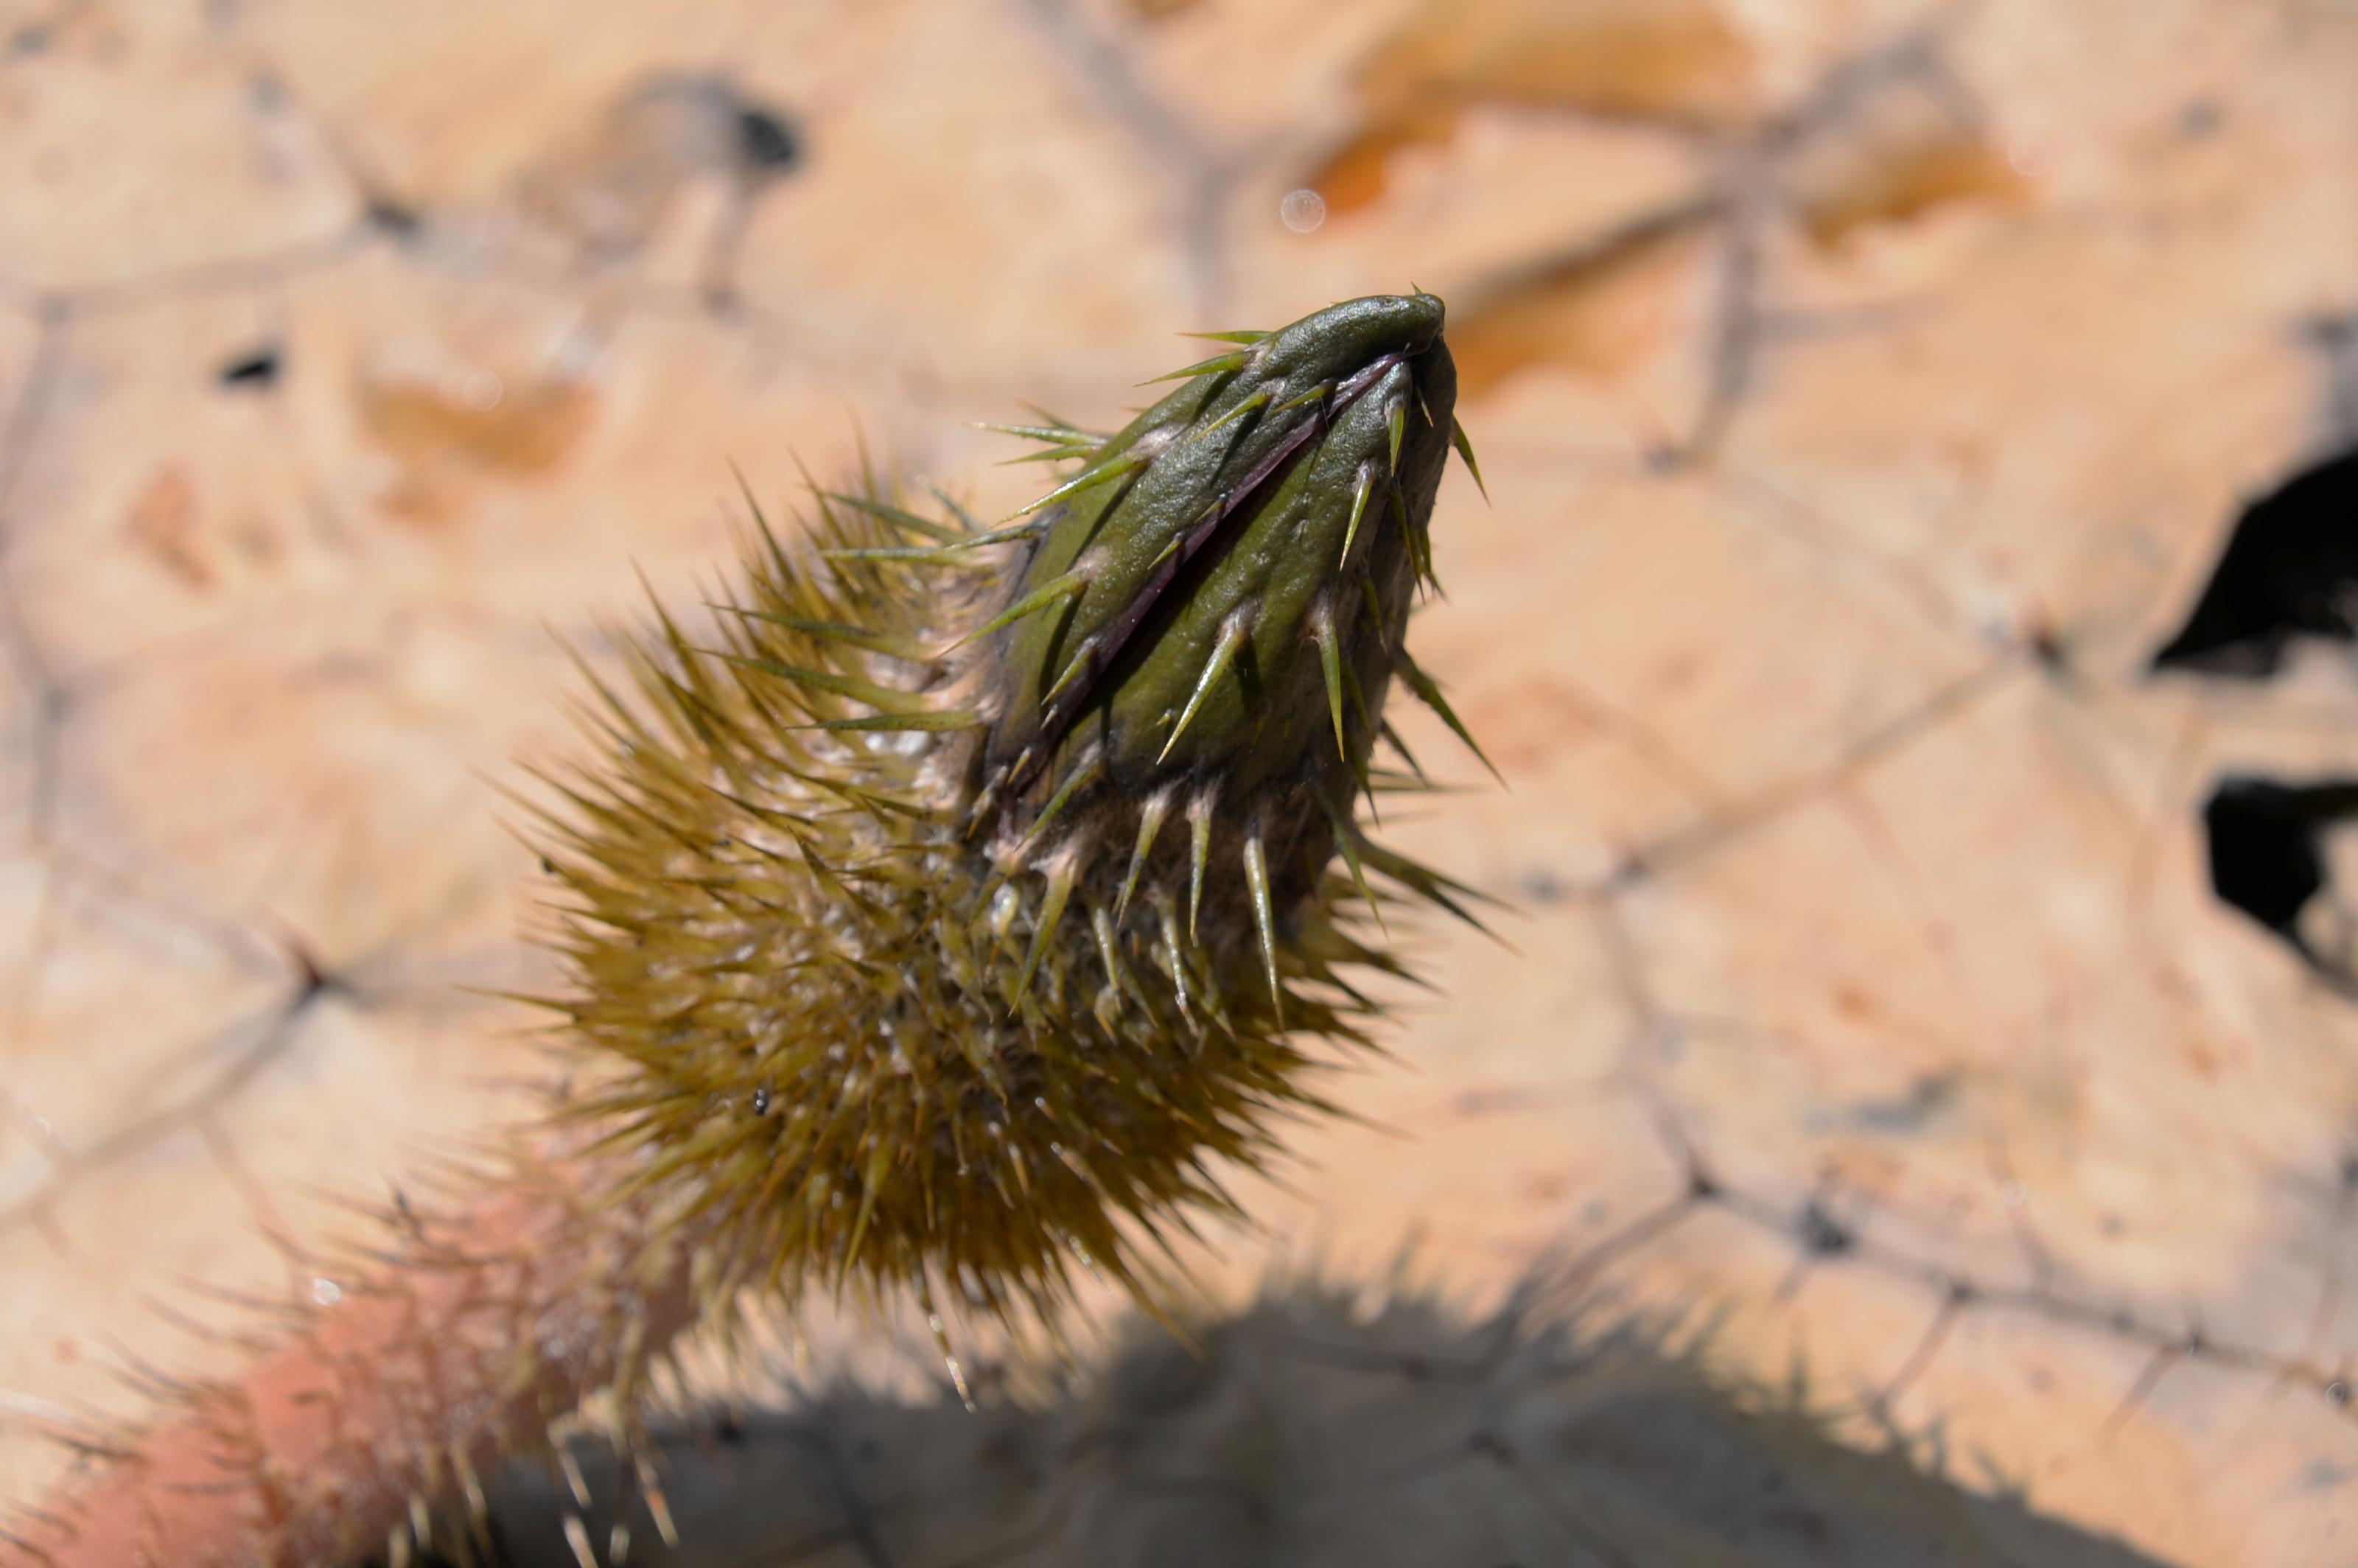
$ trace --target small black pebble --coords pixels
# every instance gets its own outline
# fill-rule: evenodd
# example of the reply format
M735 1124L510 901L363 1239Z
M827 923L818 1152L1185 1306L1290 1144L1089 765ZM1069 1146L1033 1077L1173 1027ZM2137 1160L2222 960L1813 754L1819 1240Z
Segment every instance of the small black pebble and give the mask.
M1809 1252L1821 1257L1835 1257L1849 1253L1856 1244L1855 1235L1819 1203L1812 1201L1804 1206L1797 1220L1800 1241Z
M365 211L366 222L372 226L397 239L407 239L416 235L423 226L423 220L416 210L390 198L380 195L370 198Z
M794 130L778 115L767 110L748 106L739 110L738 122L741 155L747 167L764 171L786 168L798 162L802 155L800 141Z
M268 390L276 384L283 367L281 352L276 345L265 345L253 351L234 357L222 364L216 375L221 385L233 389Z

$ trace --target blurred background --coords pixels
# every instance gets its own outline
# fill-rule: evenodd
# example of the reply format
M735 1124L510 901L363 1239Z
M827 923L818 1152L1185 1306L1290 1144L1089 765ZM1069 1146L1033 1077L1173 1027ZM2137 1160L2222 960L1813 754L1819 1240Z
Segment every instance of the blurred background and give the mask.
M1379 1504L1408 1510L1355 1561L2346 1563L2358 1550L2357 1281L2358 678L2358 6L2321 0L686 0L660 5L547 0L0 0L0 1497L32 1497L60 1463L30 1427L78 1400L126 1409L119 1357L199 1368L238 1353L177 1327L203 1292L313 1295L324 1286L269 1238L319 1236L432 1152L502 1122L536 1064L520 1011L459 989L530 985L531 860L500 826L516 760L563 754L576 686L548 628L593 650L644 592L693 607L727 557L737 468L767 505L875 459L1004 511L1037 476L973 419L1114 420L1198 330L1277 325L1336 298L1419 285L1443 295L1492 505L1453 476L1434 521L1445 600L1420 621L1420 652L1508 779L1501 791L1419 709L1400 719L1421 759L1472 786L1404 825L1402 847L1519 905L1499 946L1435 925L1418 943L1442 988L1336 1095L1368 1124L1305 1129L1287 1186L1248 1189L1266 1233L1217 1238L1200 1270L1223 1302L1313 1269L1365 1294L1261 1307L1193 1375L1109 1377L1097 1408L1259 1485L1286 1467L1236 1455L1336 1445L1283 1494L1365 1529ZM946 1564L989 1536L916 1544L925 1493L1016 1415L898 1432L902 1514L824 1519L726 1561ZM1541 1320L1644 1325L1615 1395L1475 1351L1518 1284ZM1304 1312L1372 1384L1303 1381ZM1238 1433L1202 1414L1214 1388L1309 1426ZM1886 1538L1852 1527L1895 1497L1937 1525ZM1514 1421L1462 1407L1505 1377Z

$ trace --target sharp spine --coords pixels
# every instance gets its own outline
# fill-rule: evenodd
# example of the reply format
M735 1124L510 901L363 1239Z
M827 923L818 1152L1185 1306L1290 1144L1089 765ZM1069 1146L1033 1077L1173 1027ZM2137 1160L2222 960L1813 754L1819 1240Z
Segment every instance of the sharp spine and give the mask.
M1430 779L1415 757L1387 719L1380 723L1379 735L1404 762L1420 784L1429 789L1433 787Z
M982 523L932 480L920 479L919 482L943 507L956 521L959 528L968 536L983 532Z
M965 634L943 651L944 654L953 653L980 638L1001 630L1029 615L1049 608L1085 590L1088 585L1088 578L1078 569L1063 574L1025 596L990 621Z
M1093 745L1072 768L1027 828L1019 843L1019 849L1035 842L1043 831L1080 790L1094 783L1103 771L1103 754Z
M1328 822L1355 885L1368 903L1381 930L1388 932L1379 899L1368 882L1356 846L1356 837L1347 819L1325 791L1314 784L1313 793Z
M1100 444L1103 438L1092 433L1064 426L1023 425L979 421L971 423L973 428L1056 445L1070 447L1090 447Z
M1191 944L1195 941L1207 867L1211 825L1215 796L1214 789L1208 786L1191 799L1188 809L1191 836L1191 864L1187 934Z
M1311 611L1311 624L1319 652L1333 729L1339 756L1347 762L1349 754L1345 736L1343 714L1343 692L1338 640L1331 610L1323 599Z
M796 666L764 658L712 650L702 650L708 656L780 679L795 687L821 691L863 702L887 713L902 714L922 711L922 698L910 692L835 672Z
M1502 774L1483 751L1442 693L1437 683L1418 666L1403 646L1395 655L1397 665L1416 697L1433 710L1502 784L1506 783Z
M963 564L967 552L1002 544L1020 542L1039 536L1043 531L1037 523L1023 522L959 537L950 543L931 547L900 546L821 549L817 554L829 561L894 561L916 564Z
M1453 893L1481 902L1496 903L1476 891L1401 854L1379 846L1362 834L1357 836L1359 850L1368 864L1397 883L1438 906L1494 940L1503 942L1493 930L1457 902Z
M1362 464L1357 476L1353 497L1352 508L1337 570L1348 561L1374 481L1374 469L1371 462Z
M1277 968L1274 923L1268 871L1260 822L1256 821L1248 828L1243 849L1244 866L1260 951L1279 1025L1282 1028L1282 994Z
M1175 786L1164 788L1148 798L1140 812L1140 827L1132 856L1117 899L1115 916L1118 921L1124 916L1160 831L1168 816Z
M1467 468L1487 504L1490 502L1470 439L1461 421L1453 418L1452 445Z
M1201 439L1232 422L1269 406L1274 395L1265 387L1246 396L1232 409L1205 426L1188 438L1190 443Z
M1311 402L1324 400L1331 395L1334 389L1331 383L1321 382L1308 390L1276 406L1272 413L1282 413Z
M1121 479L1147 466L1152 460L1150 454L1134 450L1127 450L1082 470L1036 500L1011 514L1001 522L1008 523L1031 514L1095 487Z
M1120 961L1112 917L1101 904L1091 909L1091 927L1109 984L1118 993L1128 989L1130 983L1125 968Z
M1076 845L1074 851L1059 857L1049 875L1047 891L1042 904L1030 948L1017 986L1016 994L1018 1004L1028 996L1031 985L1057 925L1061 922L1076 877L1078 856Z
M1139 385L1151 385L1163 382L1190 379L1203 374L1224 374L1241 369L1251 361L1252 355L1249 349L1216 356L1174 372L1141 382Z
M1187 705L1180 716L1157 761L1158 764L1166 760L1174 748L1249 633L1249 618L1246 610L1233 611L1223 623L1217 640Z
M1158 921L1168 959L1174 996L1183 1017L1194 1027L1195 1022L1179 925L1175 907L1167 893L1158 889L1156 899Z
M1405 493L1395 472L1389 480L1390 498L1400 517L1403 535L1408 544L1418 578L1437 592L1440 587L1433 564L1429 536L1416 525L1411 513Z
M945 544L956 540L958 536L956 531L941 524L917 516L904 509L863 497L845 493L821 492L822 500L839 503L888 523Z
M1083 640L1064 671L1042 697L1043 704L1050 702L1079 675L1091 665L1097 656L1098 638L1092 635Z

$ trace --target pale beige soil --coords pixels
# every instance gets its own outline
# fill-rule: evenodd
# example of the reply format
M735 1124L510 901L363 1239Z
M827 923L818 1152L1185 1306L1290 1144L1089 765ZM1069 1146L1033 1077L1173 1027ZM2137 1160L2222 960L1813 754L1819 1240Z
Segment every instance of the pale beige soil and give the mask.
M2209 891L2199 808L2221 773L2358 774L2358 690L2346 648L2312 651L2268 684L2147 677L2248 497L2340 442L2358 368L2316 324L2358 317L2358 10L2339 0L1993 0L1941 10L1875 0L1092 3L1088 0L699 0L660 6L531 0L59 0L0 15L0 1496L33 1497L59 1465L32 1419L81 1400L127 1410L114 1357L217 1368L237 1351L188 1337L148 1303L316 1288L266 1233L315 1238L433 1152L514 1113L508 1080L538 1072L522 1011L461 989L526 984L534 862L501 828L513 760L560 752L574 680L546 626L591 649L642 590L692 607L729 547L736 463L766 502L875 452L1005 510L1037 473L964 421L1021 416L1020 399L1104 421L1198 329L1276 324L1343 295L1422 285L1448 297L1492 507L1454 475L1434 522L1447 599L1419 622L1420 650L1510 783L1427 804L1394 830L1405 848L1520 904L1503 948L1434 925L1420 943L1447 1000L1417 1005L1342 1099L1376 1123L1311 1130L1290 1192L1252 1187L1268 1235L1224 1238L1205 1275L1237 1300L1277 1260L1365 1276L1414 1240L1423 1273L1478 1303L1547 1256L1602 1246L1593 1281L1623 1303L1718 1314L1713 1354L1734 1378L1804 1386L1861 1444L1895 1433L1966 1487L2169 1563L2326 1565L2358 1552L2358 1423L2327 1390L2357 1355L2358 1007ZM790 168L747 165L739 109L761 105L803 138ZM1481 771L1421 711L1402 726L1426 764L1477 784ZM1333 196L1315 232L1281 223L1281 198L1314 181ZM277 375L225 386L222 368L267 346ZM1693 1160L1725 1195L1682 1205Z

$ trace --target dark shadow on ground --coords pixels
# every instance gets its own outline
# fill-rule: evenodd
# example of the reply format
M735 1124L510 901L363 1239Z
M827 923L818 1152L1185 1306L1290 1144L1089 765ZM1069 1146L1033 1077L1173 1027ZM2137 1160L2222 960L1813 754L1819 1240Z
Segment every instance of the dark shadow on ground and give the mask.
M777 1410L675 1430L660 1438L660 1473L680 1545L666 1549L643 1501L628 1503L630 1563L727 1568L1247 1568L1258 1564L1614 1568L1902 1568L1912 1564L2126 1568L2157 1561L2033 1513L2023 1498L1966 1490L1896 1447L1870 1454L1832 1442L1793 1395L1732 1390L1712 1378L1693 1338L1596 1316L1560 1321L1529 1296L1491 1319L1469 1323L1425 1298L1372 1307L1324 1287L1289 1288L1199 1335L1200 1356L1153 1328L1043 1409L992 1402L970 1415L948 1396L913 1404L840 1387ZM511 1474L492 1498L493 1560L511 1568L579 1568L581 1550L606 1563L625 1472L604 1449L576 1451L592 1502L568 1531L568 1488L539 1469Z

